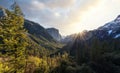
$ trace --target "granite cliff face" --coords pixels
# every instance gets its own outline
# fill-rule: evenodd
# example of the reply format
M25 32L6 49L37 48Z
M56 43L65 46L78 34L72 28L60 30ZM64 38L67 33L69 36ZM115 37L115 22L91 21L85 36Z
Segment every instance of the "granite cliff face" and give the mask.
M58 29L54 28L49 28L47 29L46 29L49 34L57 41L61 41L62 38L60 34Z

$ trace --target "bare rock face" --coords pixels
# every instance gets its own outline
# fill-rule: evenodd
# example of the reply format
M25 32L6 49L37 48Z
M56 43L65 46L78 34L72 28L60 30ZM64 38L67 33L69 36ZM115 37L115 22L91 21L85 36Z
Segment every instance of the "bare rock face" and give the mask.
M57 41L61 41L62 38L60 34L58 29L54 28L49 28L47 29L46 29L51 36Z

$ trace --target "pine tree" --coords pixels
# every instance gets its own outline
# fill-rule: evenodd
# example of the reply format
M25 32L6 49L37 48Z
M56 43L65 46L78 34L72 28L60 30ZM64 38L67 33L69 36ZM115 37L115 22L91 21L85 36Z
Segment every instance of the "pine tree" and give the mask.
M24 16L24 15L20 7L15 0L14 2L11 6L12 12L17 15Z
M7 62L11 65L9 66L10 70L9 73L11 72L14 73L22 73L24 72L25 62L25 52L27 44L26 40L25 37L26 39L25 30L24 31L23 26L24 20L22 16L17 16L16 14L12 14L12 13L6 10L6 12L8 15L9 16L4 19L0 19L0 42L1 40L0 45L0 51L1 51L0 53L3 53L0 55L1 57L5 56L3 57L7 58Z

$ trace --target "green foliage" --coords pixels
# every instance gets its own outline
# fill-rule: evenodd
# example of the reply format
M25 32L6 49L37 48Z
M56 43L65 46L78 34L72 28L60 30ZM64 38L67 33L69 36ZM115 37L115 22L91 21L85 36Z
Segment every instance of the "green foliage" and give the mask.
M35 72L48 73L56 67L60 63L59 59L62 58L66 59L66 55L59 58L55 58L45 57L51 54L49 50L51 50L51 53L55 51L54 50L61 46L61 45L54 42L44 41L35 37L32 35L27 34L23 27L24 20L22 16L18 16L17 12L16 14L10 12L6 10L6 12L8 16L3 19L0 20L0 52L0 58L4 59L0 62L1 72L18 73L31 73ZM31 37L29 37L30 35ZM32 37L32 39L30 38ZM43 58L40 58L41 57Z
M4 73L9 71L10 69L4 62L0 62L0 73Z
M66 73L76 73L76 68L71 66L68 66L66 69Z
M28 33L27 36L27 41L29 44L27 47L27 51L26 49L27 55L39 56L37 57L50 56L48 55L52 54L60 49L63 45L59 43L55 42L57 43L54 42L44 41L41 39L33 35ZM47 39L46 38L46 40L47 40Z
M82 64L81 66L77 67L77 72L80 73L95 73L91 68L91 67L86 64Z
M34 73L49 73L49 66L47 62L47 60L45 60L45 59L32 56L29 56L27 60L27 65L25 73L31 73L29 72Z
M54 60L56 60L56 62L53 63L52 65L54 65L56 63L55 67L52 67L52 69L50 69L50 73L76 73L76 63L75 64L73 60L71 60L71 59L67 53L64 53L64 54L60 55L57 56L57 57L54 57ZM57 63L56 62L57 62Z
M10 12L6 10L6 12L8 15L9 16L4 18L6 19L1 19L0 22L0 30L1 28L0 35L0 39L3 39L1 40L0 41L3 43L0 43L0 48L1 52L0 53L2 53L0 56L1 57L5 57L8 59L5 61L9 62L11 68L11 72L15 72L19 73L20 72L24 72L25 62L25 52L27 44L26 39L25 39L26 37L24 28L23 30L23 25L24 21L23 17L15 15L16 14L13 14Z
M77 51L76 55L79 56L75 59L78 60L78 59L80 60L76 62L80 65L80 69L79 67L78 72L83 73L119 73L120 71L120 65L118 61L120 61L120 57L118 57L120 53L119 46L117 45L119 42L119 40L113 40L115 39L107 40L100 40L99 38L95 37L93 37L89 42L85 41L85 43L80 43L79 41L80 45L77 45L78 50L77 48L76 52ZM87 61L83 59L88 58ZM85 65L82 64L84 63ZM84 52L83 50L84 48ZM116 52L117 50L117 54ZM85 55L86 54L88 55Z
M49 52L50 51L45 48L41 46L32 40L31 38L27 37L27 41L29 45L27 47L26 54L29 55L41 57L46 56L50 54Z

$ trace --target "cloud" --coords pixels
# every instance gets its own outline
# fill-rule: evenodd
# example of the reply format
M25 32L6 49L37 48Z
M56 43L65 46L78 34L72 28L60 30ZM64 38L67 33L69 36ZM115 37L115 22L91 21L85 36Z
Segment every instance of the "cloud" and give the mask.
M39 1L44 3L47 7L54 8L58 8L58 7L62 8L66 8L73 5L76 1L77 0L39 0Z
M42 3L36 0L34 1L32 1L31 4L33 7L33 8L40 9L44 9L45 7L46 6Z
M54 27L58 28L61 32L63 34L69 34L73 33L78 30L85 29L83 28L89 29L89 28L93 29L93 26L95 29L98 25L99 23L99 26L109 19L110 20L112 15L112 17L118 13L119 13L120 1L118 0L110 0L112 1L106 0L23 0L17 0L17 2L20 6L22 8L24 15L25 13L25 18L35 21L41 24L42 26L47 27ZM8 3L12 3L12 0L0 0L0 5L5 5L3 6L11 5ZM77 30L76 28L77 26Z
M48 0L50 1L46 0L46 2L43 2L49 7L54 8L58 7L62 8L66 8L73 5L76 1L77 0Z
M82 14L90 9L90 7L95 5L95 4L99 3L99 0L27 0L23 1L19 0L17 2L19 3L22 9L26 16L26 18L39 22L42 25L46 27L55 27L59 29L60 29L60 30L63 34L65 31L65 35L66 33L70 33L66 31L69 27L72 28L71 24L72 25L79 22L81 19Z

